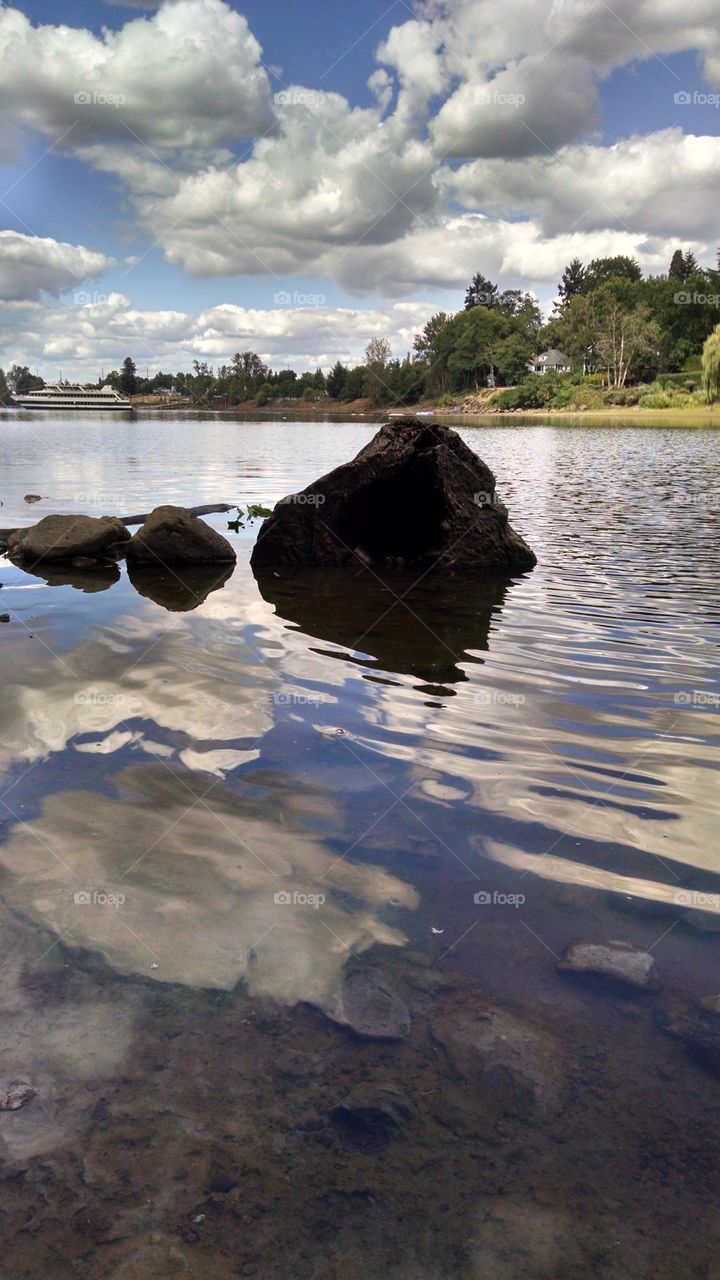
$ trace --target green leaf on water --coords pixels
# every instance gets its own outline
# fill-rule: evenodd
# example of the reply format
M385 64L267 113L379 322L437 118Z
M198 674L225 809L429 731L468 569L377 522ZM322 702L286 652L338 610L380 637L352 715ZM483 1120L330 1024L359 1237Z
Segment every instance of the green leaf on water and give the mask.
M245 527L244 520L251 521L260 518L264 518L272 514L270 509L260 504L249 504L245 513L241 506L237 506L237 518L232 521L228 521L228 528L236 532L238 532Z

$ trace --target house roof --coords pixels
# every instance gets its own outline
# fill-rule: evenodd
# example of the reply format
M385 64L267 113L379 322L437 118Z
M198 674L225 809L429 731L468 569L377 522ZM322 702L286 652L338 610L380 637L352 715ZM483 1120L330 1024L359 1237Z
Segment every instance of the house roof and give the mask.
M563 353L556 349L551 349L540 354L537 358L537 363L543 363L547 365L571 365L571 360Z

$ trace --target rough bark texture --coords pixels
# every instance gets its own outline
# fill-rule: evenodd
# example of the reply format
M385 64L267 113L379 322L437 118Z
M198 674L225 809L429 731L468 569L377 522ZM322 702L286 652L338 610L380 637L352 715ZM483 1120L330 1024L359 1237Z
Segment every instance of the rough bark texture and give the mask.
M495 476L451 428L407 417L386 424L358 455L298 493L282 500L262 526L251 560L254 567L355 564L386 565L423 568L496 570L507 574L531 569L537 561L531 549L509 525L507 511L495 496Z
M157 508L150 514L143 525L127 544L126 553L128 564L145 564L157 567L170 564L195 565L217 563L234 563L237 555L230 543L220 534L185 508L169 505Z

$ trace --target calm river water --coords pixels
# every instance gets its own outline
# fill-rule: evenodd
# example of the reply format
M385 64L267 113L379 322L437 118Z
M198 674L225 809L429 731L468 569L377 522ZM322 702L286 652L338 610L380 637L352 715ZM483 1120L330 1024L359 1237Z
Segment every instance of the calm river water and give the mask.
M497 475L499 494L540 561L533 573L510 581L380 580L345 574L253 576L248 562L258 524L229 534L239 554L234 573L129 578L126 571L33 577L0 558L3 688L0 706L0 1086L29 1081L36 1095L18 1111L0 1111L0 1277L226 1278L235 1276L420 1280L605 1277L717 1277L720 1080L661 1027L663 1002L720 993L720 793L715 772L720 731L718 536L720 532L720 434L713 429L515 422L457 428ZM272 503L352 456L377 430L370 423L151 418L45 420L0 413L0 527L30 524L49 512L133 513L164 503ZM330 1020L347 966L379 962L409 1007L413 1031L400 1043L354 1039ZM567 945L621 938L653 953L661 991L630 995L571 983L554 967ZM391 1134L346 1132L328 1116L351 1088L370 1082L406 1090L414 1116ZM490 1084L451 1047L476 1017L511 1019L503 1044L520 1035L517 1061L494 1064ZM532 1102L514 1100L519 1070Z

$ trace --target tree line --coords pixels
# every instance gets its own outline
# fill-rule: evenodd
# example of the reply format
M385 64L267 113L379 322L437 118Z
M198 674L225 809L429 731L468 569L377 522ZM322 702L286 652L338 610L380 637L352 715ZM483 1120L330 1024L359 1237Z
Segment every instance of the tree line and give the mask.
M701 267L692 252L677 249L665 274L644 276L637 261L624 255L596 259L587 264L575 257L563 272L551 317L545 322L535 297L521 290L504 290L480 273L474 275L466 291L463 309L453 314L440 311L430 318L403 359L394 357L388 339L376 336L368 343L363 363L349 366L338 360L330 370L299 373L290 368L272 370L255 351L236 353L229 363L216 369L196 359L191 370L141 377L131 356L95 384L108 383L128 396L172 391L198 405L212 405L219 396L229 405L253 402L259 407L273 400L352 402L364 398L378 405L411 405L423 399L448 399L485 387L512 387L527 380L529 364L541 349L557 349L566 355L576 374L601 374L606 387L620 391L631 383L652 382L656 375L700 371L703 346L720 322L720 253L716 268ZM14 365L6 375L0 369L0 400L45 385L28 367Z

